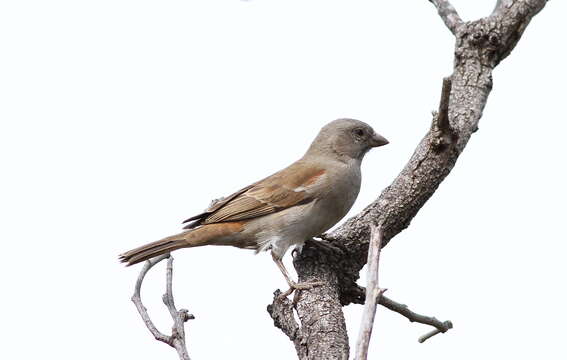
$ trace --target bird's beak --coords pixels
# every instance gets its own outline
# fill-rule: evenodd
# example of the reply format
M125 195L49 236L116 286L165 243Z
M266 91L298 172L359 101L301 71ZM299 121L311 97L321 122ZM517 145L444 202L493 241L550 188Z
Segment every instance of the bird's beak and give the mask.
M370 142L372 147L379 147L385 145L386 145L390 142L387 139L380 135L376 133L375 132Z

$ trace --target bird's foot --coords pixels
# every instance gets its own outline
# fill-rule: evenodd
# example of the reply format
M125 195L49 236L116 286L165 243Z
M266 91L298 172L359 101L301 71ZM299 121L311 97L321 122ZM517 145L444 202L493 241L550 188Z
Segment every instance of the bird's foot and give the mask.
M318 286L321 286L325 283L318 281L314 282L302 282L298 283L294 282L289 283L290 288L286 291L280 294L280 298L284 298L292 294L295 290L300 290L298 291L311 289Z

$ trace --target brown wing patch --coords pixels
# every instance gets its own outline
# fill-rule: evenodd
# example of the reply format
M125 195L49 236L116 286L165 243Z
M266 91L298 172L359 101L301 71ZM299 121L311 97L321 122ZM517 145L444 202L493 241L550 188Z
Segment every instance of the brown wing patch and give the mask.
M204 212L189 218L183 221L182 224L186 223L191 222L191 223L185 226L184 229L188 229L193 228L201 224L201 221L211 214L225 205L236 197L240 195L250 189L255 185L252 184L218 201L213 202Z
M305 189L316 183L319 178L325 174L325 169L316 169L302 162L297 162L289 167L273 175L243 189L218 202L213 203L205 212L188 219L184 222L194 221L184 228L193 228L201 225L224 222L240 221L266 215L294 206L308 203L314 200L313 194Z
M311 176L306 179L301 186L305 187L313 184L326 172L324 169L322 169L316 172Z
M312 200L305 191L297 192L291 191L281 187L271 186L267 188L254 188L230 202L220 209L204 219L203 224L227 221L234 221L248 219L273 213L292 206L308 202Z

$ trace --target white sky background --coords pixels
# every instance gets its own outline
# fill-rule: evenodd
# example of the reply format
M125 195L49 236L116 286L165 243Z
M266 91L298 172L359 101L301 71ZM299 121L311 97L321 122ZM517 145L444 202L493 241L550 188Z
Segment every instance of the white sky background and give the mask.
M205 208L211 201L284 167L301 156L321 126L338 117L352 117L368 122L391 143L370 153L363 164L363 188L351 214L361 211L398 174L429 127L432 110L438 106L442 77L451 73L453 39L429 1L230 1L98 1L4 1L0 6L0 149L1 153L0 236L2 242L0 327L3 359L53 358L62 359L177 359L174 350L152 339L129 300L140 267L125 268L116 261L118 253L179 231L181 221ZM371 358L398 359L565 358L566 240L565 84L567 80L564 21L567 3L552 0L530 25L516 50L494 71L494 88L477 132L451 174L406 230L394 239L382 254L380 280L391 298L408 304L414 311L452 321L456 328L421 345L416 338L430 330L380 307L371 346ZM207 247L176 252L174 289L178 307L188 307L198 318L188 324L189 351L194 359L294 359L293 344L274 326L265 309L277 287L284 289L286 283L269 256L231 248ZM150 274L142 295L162 331L170 331L170 319L160 300L164 285L162 267ZM495 1L453 1L465 20L489 14ZM357 337L361 305L344 308L352 344Z

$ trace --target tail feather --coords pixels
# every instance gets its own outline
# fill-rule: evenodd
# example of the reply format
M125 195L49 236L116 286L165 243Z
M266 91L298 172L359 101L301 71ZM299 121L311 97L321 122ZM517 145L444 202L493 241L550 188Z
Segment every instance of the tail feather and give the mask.
M126 263L127 267L128 266L144 261L163 254L169 253L173 251L181 248L191 246L184 240L168 240L167 238L143 246L129 251L120 255L119 256L120 261Z
M118 258L128 266L136 264L140 262L148 260L154 257L172 252L172 251L186 247L198 246L201 245L190 241L193 237L189 233L194 231L186 231L179 234L167 237L164 239L158 240L131 250L119 255Z
M137 252L135 252L131 255L121 255L120 258L121 262L126 262L128 266L144 261L163 254L169 253L180 248L184 247L184 241L174 241L159 245L158 243L155 247L144 250Z
M142 246L131 250L119 255L119 260L129 266L178 249L186 247L193 247L213 244L218 245L229 245L230 243L222 240L229 238L234 234L242 230L242 225L239 223L225 223L223 224L212 224L189 230Z

